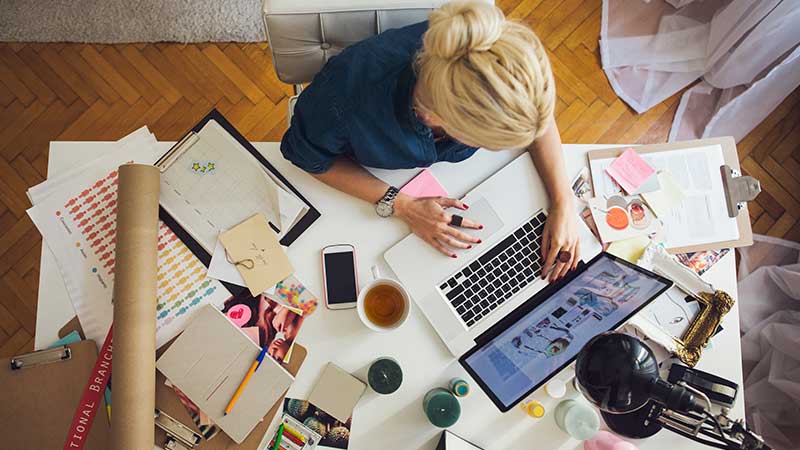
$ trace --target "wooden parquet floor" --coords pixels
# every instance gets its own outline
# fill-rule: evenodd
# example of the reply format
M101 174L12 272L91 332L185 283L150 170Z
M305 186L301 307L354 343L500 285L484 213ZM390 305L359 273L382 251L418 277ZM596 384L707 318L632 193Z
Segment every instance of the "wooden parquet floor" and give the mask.
M29 207L25 189L45 179L50 140L115 140L145 124L162 140L176 140L212 107L218 108L251 141L278 141L286 129L286 105L292 88L276 79L267 44L162 44L105 45L0 43L0 357L33 348L41 237L24 211ZM502 0L497 2L509 16L529 22L548 47L558 87L557 120L565 143L649 143L665 141L680 95L676 95L642 115L637 115L614 94L601 69L597 48L600 24L600 0ZM755 232L800 241L800 91L795 91L760 125L737 146L744 170L760 179L764 190L750 209Z

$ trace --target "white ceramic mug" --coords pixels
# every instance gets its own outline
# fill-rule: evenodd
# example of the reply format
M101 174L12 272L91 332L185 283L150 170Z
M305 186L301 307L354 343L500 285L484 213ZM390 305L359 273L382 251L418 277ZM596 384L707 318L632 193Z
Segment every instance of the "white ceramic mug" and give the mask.
M361 289L357 299L357 311L359 317L366 327L377 332L387 332L399 328L407 320L410 309L410 298L404 287L398 281L388 278L382 277L378 266L372 266L371 271L374 279ZM368 292L373 288L380 285L389 285L395 288L402 295L404 308L401 318L394 324L390 326L381 326L370 321L365 312L365 299Z

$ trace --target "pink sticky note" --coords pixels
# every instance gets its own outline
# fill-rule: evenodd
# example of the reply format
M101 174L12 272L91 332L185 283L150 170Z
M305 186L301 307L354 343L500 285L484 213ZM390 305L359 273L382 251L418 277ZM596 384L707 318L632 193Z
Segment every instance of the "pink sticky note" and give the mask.
M627 148L606 170L606 173L615 181L629 194L634 194L641 185L655 174L655 170L631 148Z
M399 191L410 196L419 198L422 197L446 197L450 196L430 170L424 169Z

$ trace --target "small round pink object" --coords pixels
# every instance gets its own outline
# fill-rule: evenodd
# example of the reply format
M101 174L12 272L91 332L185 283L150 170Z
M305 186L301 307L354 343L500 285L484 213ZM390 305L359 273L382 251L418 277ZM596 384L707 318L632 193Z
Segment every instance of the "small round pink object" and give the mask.
M624 440L612 433L604 430L601 430L594 435L591 439L584 441L584 450L637 450L637 447L631 443Z

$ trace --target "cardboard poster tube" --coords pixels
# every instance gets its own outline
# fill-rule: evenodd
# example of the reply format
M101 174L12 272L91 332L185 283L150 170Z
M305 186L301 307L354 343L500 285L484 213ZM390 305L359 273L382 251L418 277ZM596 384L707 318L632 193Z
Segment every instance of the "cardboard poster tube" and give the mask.
M120 166L119 173L115 276L113 298L113 321L114 325L112 379L112 450L138 450L154 448L155 372L155 356L157 265L157 247L160 171L155 166L130 164Z

